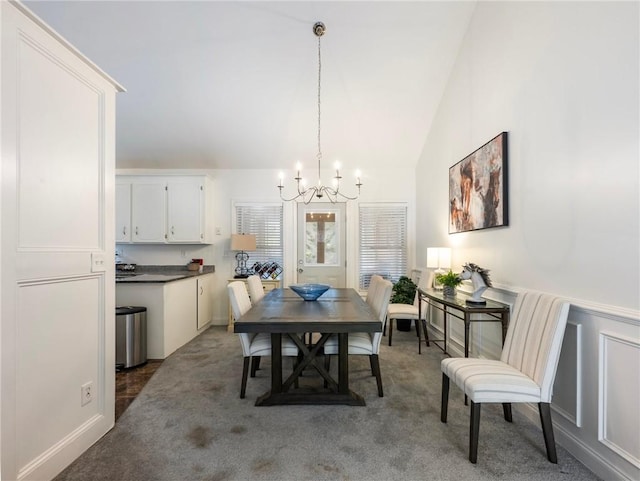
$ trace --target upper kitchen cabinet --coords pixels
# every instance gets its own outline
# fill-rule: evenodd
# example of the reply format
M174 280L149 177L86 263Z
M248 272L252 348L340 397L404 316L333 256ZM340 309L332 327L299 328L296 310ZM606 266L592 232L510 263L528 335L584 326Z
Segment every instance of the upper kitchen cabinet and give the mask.
M212 222L210 218L212 190L212 181L206 176L137 176L117 176L116 203L116 243L150 243L207 244L212 242Z

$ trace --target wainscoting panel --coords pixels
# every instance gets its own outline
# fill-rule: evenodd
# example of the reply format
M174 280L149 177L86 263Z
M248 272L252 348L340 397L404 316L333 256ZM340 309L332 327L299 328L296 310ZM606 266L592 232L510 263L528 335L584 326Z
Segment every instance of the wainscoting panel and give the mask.
M554 411L563 416L577 427L582 427L582 399L580 394L582 391L582 358L583 354L582 333L582 325L574 322L568 322L566 329L554 386L559 386L554 389L553 406Z
M640 366L640 344L638 340L621 336L612 332L604 331L600 333L599 384L598 437L599 441L635 466L640 468L640 438L638 430L640 426L640 412L638 404L640 397L640 376L638 376L638 366ZM625 365L632 369L622 369ZM629 426L636 427L629 430Z

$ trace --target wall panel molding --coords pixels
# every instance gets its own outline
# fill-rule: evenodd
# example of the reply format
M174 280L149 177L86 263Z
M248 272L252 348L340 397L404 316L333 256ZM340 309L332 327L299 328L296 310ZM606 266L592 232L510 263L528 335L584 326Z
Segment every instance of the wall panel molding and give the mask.
M640 417L637 403L640 392L640 378L622 372L621 366L638 366L640 362L640 340L632 338L608 331L602 331L599 335L599 365L598 388L599 392L598 401L598 441L638 468L640 468L640 442L637 429L640 424ZM635 426L636 429L623 429L627 426ZM637 369L632 371L637 374Z

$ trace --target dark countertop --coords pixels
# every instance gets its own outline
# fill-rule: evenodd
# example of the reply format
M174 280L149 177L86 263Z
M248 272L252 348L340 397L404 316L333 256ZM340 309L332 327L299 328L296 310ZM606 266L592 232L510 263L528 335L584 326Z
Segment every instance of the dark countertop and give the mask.
M216 267L212 265L207 265L203 266L203 272L193 271L189 271L186 266L136 266L135 271L120 271L116 269L116 283L164 283L214 273Z

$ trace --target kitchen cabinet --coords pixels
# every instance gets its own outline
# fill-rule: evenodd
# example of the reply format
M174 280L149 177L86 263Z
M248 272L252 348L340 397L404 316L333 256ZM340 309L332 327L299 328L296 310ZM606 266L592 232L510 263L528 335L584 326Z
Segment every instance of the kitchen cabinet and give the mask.
M206 201L204 179L195 177L182 177L167 181L167 241L173 243L198 243L205 241L205 227L206 223L205 212Z
M160 179L150 179L152 180L136 181L132 183L131 207L132 239L135 242L146 243L164 243L166 239L166 191L165 182Z
M164 359L195 337L209 325L213 313L212 296L213 274L204 274L199 276L162 283L155 282L121 283L116 283L116 305L121 306L143 306L147 308L147 358L152 359Z
M115 213L116 221L115 242L131 242L131 184L127 182L128 183L116 183L115 194Z
M213 303L212 298L213 281L214 279L212 275L204 275L196 278L197 282L197 330L201 329L212 321L213 315Z
M127 175L117 176L116 203L116 243L145 243L210 244L213 239L213 222L211 218L212 190L212 180L205 175L191 176L147 176Z

